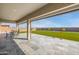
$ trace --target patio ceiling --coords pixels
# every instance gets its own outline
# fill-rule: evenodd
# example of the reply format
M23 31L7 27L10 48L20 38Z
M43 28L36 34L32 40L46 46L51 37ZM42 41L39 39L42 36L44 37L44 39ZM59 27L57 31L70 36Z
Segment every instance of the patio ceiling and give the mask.
M60 14L74 10L79 9L79 4L67 3L47 3L49 4L45 3L0 3L0 21L4 21L7 22L5 21L10 22L22 22L27 20L28 19L35 20L48 17L50 16L54 16L55 15Z
M28 14L31 13L36 10L40 8L45 5L47 4L39 3L0 3L0 21L3 22L1 21L6 22L6 21L9 22L7 21L12 22L10 21L14 22Z

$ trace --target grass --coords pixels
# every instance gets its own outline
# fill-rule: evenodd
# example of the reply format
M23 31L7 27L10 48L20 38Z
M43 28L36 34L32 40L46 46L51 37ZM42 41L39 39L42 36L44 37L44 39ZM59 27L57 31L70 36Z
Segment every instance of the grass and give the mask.
M56 32L43 30L38 30L36 31L32 31L32 33L34 33L44 35L52 37L55 37L65 39L76 41L79 41L79 32Z

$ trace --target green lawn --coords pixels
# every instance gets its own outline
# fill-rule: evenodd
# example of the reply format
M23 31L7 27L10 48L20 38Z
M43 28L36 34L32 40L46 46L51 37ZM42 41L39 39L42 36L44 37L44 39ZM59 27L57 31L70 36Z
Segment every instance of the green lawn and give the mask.
M34 33L44 35L52 37L56 37L66 39L70 40L79 41L79 32L58 32L48 31L42 30L38 30L36 31L32 31L32 33Z

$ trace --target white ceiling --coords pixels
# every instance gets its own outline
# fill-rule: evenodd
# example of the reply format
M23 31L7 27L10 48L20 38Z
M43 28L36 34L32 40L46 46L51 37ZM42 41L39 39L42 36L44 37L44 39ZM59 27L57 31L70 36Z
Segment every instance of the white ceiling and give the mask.
M0 18L11 20L17 20L30 13L40 8L45 5L47 4L44 3L0 3Z

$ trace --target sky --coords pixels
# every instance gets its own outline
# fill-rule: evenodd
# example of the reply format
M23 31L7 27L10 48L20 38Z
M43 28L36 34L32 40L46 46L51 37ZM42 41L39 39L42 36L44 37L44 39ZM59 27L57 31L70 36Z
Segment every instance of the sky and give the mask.
M74 11L76 12L72 12L64 14L57 16L44 19L32 22L32 27L79 27L79 11Z
M33 21L32 24L32 28L40 28L44 27L42 28L53 27L79 27L79 11L74 11L76 12L72 12L64 14L57 16L47 18L36 21ZM27 24L25 22L24 24L20 24L19 27L22 28L26 28ZM16 25L14 24L10 24L9 22L10 26L10 27L14 27L15 29Z

